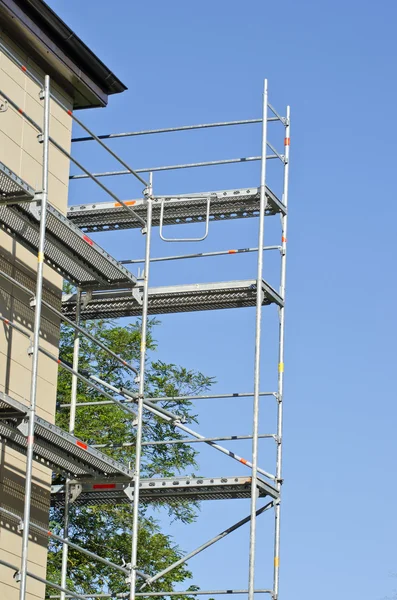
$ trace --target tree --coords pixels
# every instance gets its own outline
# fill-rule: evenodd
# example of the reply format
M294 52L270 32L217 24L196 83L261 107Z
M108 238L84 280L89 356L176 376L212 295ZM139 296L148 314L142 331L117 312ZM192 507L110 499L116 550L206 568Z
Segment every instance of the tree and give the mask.
M78 507L71 506L70 540L118 564L130 561L132 510L130 505ZM116 405L78 407L75 434L90 444L112 444L101 450L122 462L133 464L135 452L135 428L132 417ZM194 395L208 389L213 382L212 378L176 365L148 359L147 365L145 394L150 397L169 397L168 401L161 401L161 406L182 415L188 423L196 420L190 400L176 401L173 396ZM138 540L138 568L149 575L156 573L181 557L181 550L168 535L161 533L155 514L156 508L142 506L140 510L140 526ZM77 551L69 548L68 587L80 593L125 592L128 588L123 574L91 559ZM170 477L196 468L196 451L186 444L146 446L142 462L142 474L146 477L160 476ZM122 387L137 391L132 373L92 342L81 337L79 369L85 369L117 387ZM140 346L140 321L121 327L110 321L103 320L84 324L91 333L129 363L138 365ZM171 424L146 412L143 425L143 441L154 441L182 438ZM151 591L172 591L175 582L181 582L193 576L183 564L153 585ZM169 518L190 522L195 519L197 508L194 503L178 502L167 506ZM48 578L56 582L60 581L62 546L52 540L49 547ZM74 330L70 327L61 326L60 359L72 363ZM58 404L70 403L71 375L60 367L58 383ZM104 400L100 393L79 381L76 400L83 403ZM51 512L51 528L62 535L63 510L53 508ZM148 328L147 346L149 357L157 349L152 330L159 323L152 318ZM57 424L68 430L69 410L57 410Z

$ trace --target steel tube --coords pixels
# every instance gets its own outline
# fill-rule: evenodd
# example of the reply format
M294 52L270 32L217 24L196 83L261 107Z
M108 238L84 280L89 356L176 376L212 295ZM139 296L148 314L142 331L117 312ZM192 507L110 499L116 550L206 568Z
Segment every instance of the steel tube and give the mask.
M97 179L96 176L89 171L59 144L54 139L50 137L49 140L53 146L54 146L80 169L84 172L84 176L91 179L118 203L134 216L137 220L145 226L144 220L132 209L114 193ZM3 91L0 89L0 93L23 117L27 119L30 124L38 131L42 134L42 128L26 113ZM129 174L129 171L125 172Z
M29 522L29 528L32 528L42 533L48 537L50 537L58 541L65 543L69 546L88 556L122 572L128 575L129 571L128 569L99 556L96 554L85 549L78 545L73 543L66 539L32 522ZM18 515L1 507L0 508L0 512L13 518L23 523ZM150 576L145 575L145 579ZM65 587L62 583L61 586Z
M36 575L28 571L27 572L27 576L46 585L50 587L58 590L67 594L67 597L71 598L75 598L79 600L86 600L87 596L82 595L74 592L50 581L46 579ZM11 563L2 559L0 559L0 564L15 571L14 576L20 573L17 567Z
M43 277L45 235L48 193L49 142L50 110L50 79L47 74L45 78L43 100L44 98L43 141L42 191L40 223L36 288L36 301L34 321L30 399L30 404L28 412L28 429L25 488L24 517L24 522L29 524L30 520L33 461L34 453L34 426L36 410L39 346L39 342L41 321ZM21 570L20 593L20 600L25 600L27 584L27 570L29 535L29 527L23 529L22 542Z
M144 130L133 132L106 134L98 135L99 139L113 139L139 136L157 134L175 132L195 130L239 125L245 125L261 123L261 119L252 119L248 120L243 120L223 122L203 124L182 126L176 127L154 129L152 130ZM82 137L72 138L71 142L77 142L92 141L94 137ZM277 118L271 118L271 120L280 120Z
M256 533L256 506L257 500L256 485L258 469L258 438L259 416L260 371L262 304L261 284L263 277L263 252L258 252L257 275L256 305L255 338L254 381L253 422L252 457L251 503L250 541L249 544L249 571L248 586L249 592L248 596L249 600L254 600L255 568ZM267 78L264 82L263 101L262 142L262 155L260 181L260 202L259 219L258 248L262 248L264 244L264 234L266 199L266 170L267 120L268 88Z
M148 313L149 284L150 270L151 233L152 229L152 207L153 181L152 172L149 175L149 184L147 198L147 222L145 252L145 261L143 277L143 297L141 338L140 357L139 390L137 422L137 427L135 441L136 445L135 458L134 489L133 516L131 554L131 565L130 600L134 600L136 591L136 579L139 519L139 501L141 460L142 444L143 422L143 411L145 384L145 370L146 356Z
M180 429L198 439L203 440L206 438L205 437L183 424L179 416L165 409L154 404L147 400L143 399L143 407L154 414L168 421L173 423L174 427ZM249 468L252 468L252 463L244 458L222 446L214 442L204 442L217 450ZM257 471L270 479L275 480L275 476L258 467ZM125 394L132 396L132 393L128 390L124 390ZM134 402L138 402L136 398L133 398Z
M90 379L94 379L94 377L90 375L87 377L76 371L68 364L55 356L39 345L39 351L55 362L60 366L82 381L90 387L94 389L104 396L111 399L106 403L113 404L120 404L125 411L135 415L133 411L127 407L124 406L124 403L116 399L112 396L90 381ZM5 322L9 326L19 331L29 339L31 339L30 334L7 319L0 315L0 321ZM100 384L105 385L102 380L98 380ZM117 388L111 388L118 393ZM70 407L71 403L66 406Z
M123 402L115 398L90 380L99 381L99 384L109 388L119 394L123 393L120 390L98 378L87 373L87 377L75 370L68 364L40 346L39 347L39 351L55 362L60 366L72 374L72 377L79 379L90 387L94 389L104 396L110 399L106 404L117 404L121 409L135 417L136 415L132 409ZM31 339L30 334L7 319L0 315L0 321L4 322L9 326L17 330L30 339ZM98 403L87 403L90 404L101 404L100 402ZM71 407L71 403L66 406Z
M67 583L68 544L69 536L69 515L70 503L69 478L67 478L65 484L64 519L64 536L65 540L63 543L62 552L61 575L61 586L65 588ZM69 433L74 434L76 414L77 390L78 378L76 374L72 374L71 397L71 403L69 419ZM78 372L79 360L79 352L80 336L79 332L75 330L73 350L73 371ZM80 325L81 307L81 289L78 287L76 299L76 323ZM61 591L61 600L65 600L65 594Z
M147 168L137 169L137 173L158 172L182 169L203 167L247 162L260 161L262 157L245 157L241 158L237 158L203 162L197 163L191 163ZM128 174L128 171L110 171L108 172L96 173L92 175L97 178L102 177L124 175ZM83 179L88 177L88 175L73 175L68 178L72 180L77 179ZM267 159L279 158L277 155L268 155Z
M141 590L174 569L188 561L190 559L236 530L251 520L251 514L223 531L197 548L184 556L174 563L155 575L151 577L141 586ZM273 506L273 501L271 501L256 512L256 516L258 516Z
M90 135L92 139L93 139L99 143L101 147L102 147L121 164L128 170L130 174L134 175L145 187L148 185L146 181L137 174L135 170L134 170L123 160L105 144L101 140L101 138L97 136L81 121L72 113L71 115L72 119Z
M257 252L259 248L244 248L242 249L234 249L219 251L198 253L182 255L178 255L165 257L152 258L151 262L173 261L174 260L197 258L228 255L233 255L242 253L246 253ZM121 260L119 264L139 264L144 262L144 259L129 259L125 260ZM267 246L263 247L263 251L276 250L281 250L281 246Z
M285 325L285 312L284 307L280 307L279 312L279 339L278 396L277 433L278 437L276 467L276 482L279 492L281 491L282 479L282 445L283 411L284 375L284 347ZM274 552L274 599L277 600L279 592L279 575L280 553L280 504L275 505L275 529ZM283 201L287 207L288 204L289 178L290 131L290 108L288 105L286 114L285 141L285 152L286 160L284 170ZM282 239L281 278L280 292L281 296L285 299L286 283L287 234L287 215L283 215L282 220Z
M240 595L246 595L249 590L237 589L229 589L225 590L218 590L178 591L169 592L165 591L157 592L137 592L135 597L146 597L175 596L188 596L211 595L229 595L233 594ZM128 597L128 593L120 593L112 594L101 593L97 594L85 595L85 598L124 598ZM273 590L263 589L256 589L254 593L272 594ZM51 595L47 597L51 600L54 600L61 597L58 595ZM73 596L65 596L69 598Z
M244 393L214 394L203 395L181 396L159 397L145 398L145 400L149 400L153 403L160 401L168 401L175 400L173 401L190 400L215 399L244 398L253 397L253 393ZM76 404L77 407L83 407L97 405L112 404L112 402L104 401L97 401L99 402L77 403ZM276 396L276 392L262 392L258 395L263 396ZM58 408L66 408L70 407L70 404L61 404ZM126 402L133 402L133 399L129 398Z
M285 122L287 120L278 114L278 113L273 106L269 103L268 103L267 107L270 109L277 118L277 120L281 121L285 126ZM273 119L269 119L268 117L268 121Z
M268 140L267 143L267 147L269 147L270 151L271 149L273 153L276 154L280 161L284 164L285 160L285 157L281 155L280 154L275 148Z
M211 437L200 439L190 438L169 440L146 442L142 442L142 446L169 445L185 443L188 444L208 442L219 441L236 441L252 439L252 435L244 435L238 436ZM134 446L135 442L128 442L130 443L114 444L92 444L89 446L96 448L117 448ZM271 438L275 439L277 434L262 434L257 437L263 439Z
M89 339L106 352L125 367L136 374L138 374L137 369L124 360L96 338L85 329L66 317L59 311L43 299L42 300L42 305L44 306L54 314L73 328ZM26 293L30 295L34 292L3 271L0 270L0 275Z

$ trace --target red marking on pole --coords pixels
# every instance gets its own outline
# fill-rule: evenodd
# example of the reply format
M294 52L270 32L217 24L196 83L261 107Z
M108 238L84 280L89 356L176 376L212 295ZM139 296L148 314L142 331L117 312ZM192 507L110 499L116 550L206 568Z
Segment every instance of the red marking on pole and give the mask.
M8 324L11 322L7 319L4 319L4 321L7 325Z
M103 490L110 489L114 489L116 488L116 484L96 484L92 486L92 489Z
M228 252L229 254L233 254L237 253L237 250L229 250Z
M20 108L18 108L18 112L23 115L24 113L24 111Z
M290 138L285 138L284 143L285 146L289 146L290 144Z
M21 65L21 69L24 73L25 72L27 71L27 67L23 65Z
M247 464L247 460L242 458L241 457L240 462L243 464Z
M83 240L87 242L88 244L92 246L94 244L93 240L91 240L88 236L84 235L83 236Z
M72 116L72 111L71 110L67 110L67 114L70 116Z
M57 359L57 363L60 364L61 364L61 359Z
M52 532L51 531L47 531L47 535L50 536L52 536Z
M77 440L76 443L77 446L85 450L89 449L88 448L88 445L83 442L79 440Z
M283 235L282 239L283 240L281 241L286 243L287 241L287 237L286 239Z

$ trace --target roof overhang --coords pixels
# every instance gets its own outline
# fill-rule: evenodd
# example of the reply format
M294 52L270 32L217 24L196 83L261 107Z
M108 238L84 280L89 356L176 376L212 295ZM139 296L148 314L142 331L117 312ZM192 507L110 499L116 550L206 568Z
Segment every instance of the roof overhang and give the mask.
M103 107L107 105L109 95L126 91L126 87L60 18L56 14L43 0L0 0L0 21L1 29L19 46L72 97L75 109L98 107Z

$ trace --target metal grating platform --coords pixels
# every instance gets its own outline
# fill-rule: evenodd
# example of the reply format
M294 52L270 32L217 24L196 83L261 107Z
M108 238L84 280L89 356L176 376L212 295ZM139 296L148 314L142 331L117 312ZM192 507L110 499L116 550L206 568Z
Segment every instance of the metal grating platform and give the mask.
M69 281L83 288L102 289L132 287L136 285L136 279L131 272L120 264L110 255L94 242L50 204L47 206L47 224L45 248L45 258L47 263ZM37 253L39 236L40 207L35 203L29 204L23 203L7 206L0 206L0 225L3 229L31 251Z
M175 502L186 500L195 501L231 499L250 498L251 486L251 477L238 477L212 478L195 478L189 477L142 479L140 486L140 502L144 503ZM76 505L124 504L133 501L133 484L103 482L89 483L77 482L71 494ZM51 505L60 508L64 505L65 490L64 485L54 485L51 491ZM257 479L258 497L264 497L269 496L275 499L279 496L278 492L275 488L264 481Z
M129 481L133 478L133 473L127 467L88 445L77 438L45 420L40 417L36 416L35 421L35 432L34 455L35 460L55 471L60 472L69 477L106 477L110 476ZM27 423L25 419L28 408L23 404L1 392L0 393L0 442L26 455L27 441Z
M153 206L153 225L159 225L160 219L160 207L162 200L164 204L164 224L168 225L200 222L205 221L207 202L207 198L211 197L210 212L210 220L215 221L259 216L260 188L249 189L227 190L186 195L176 197L156 197ZM86 232L106 231L141 227L140 223L129 213L116 203L106 203L90 204L68 207L68 218ZM266 215L285 214L286 208L269 188L266 188L267 205L266 210ZM127 201L142 218L146 218L146 203L143 199Z
M1 162L0 163L0 204L16 202L29 202L35 199L35 191L25 182Z
M249 307L256 306L256 280L183 285L149 288L148 314L159 314L189 312L219 309ZM141 310L131 292L127 290L116 290L107 292L94 292L91 299L82 309L81 315L83 319L116 318L140 315ZM279 294L268 284L262 281L263 305L268 305L272 303L282 306L283 301ZM74 318L76 309L76 295L65 297L62 303L62 312L69 318Z

